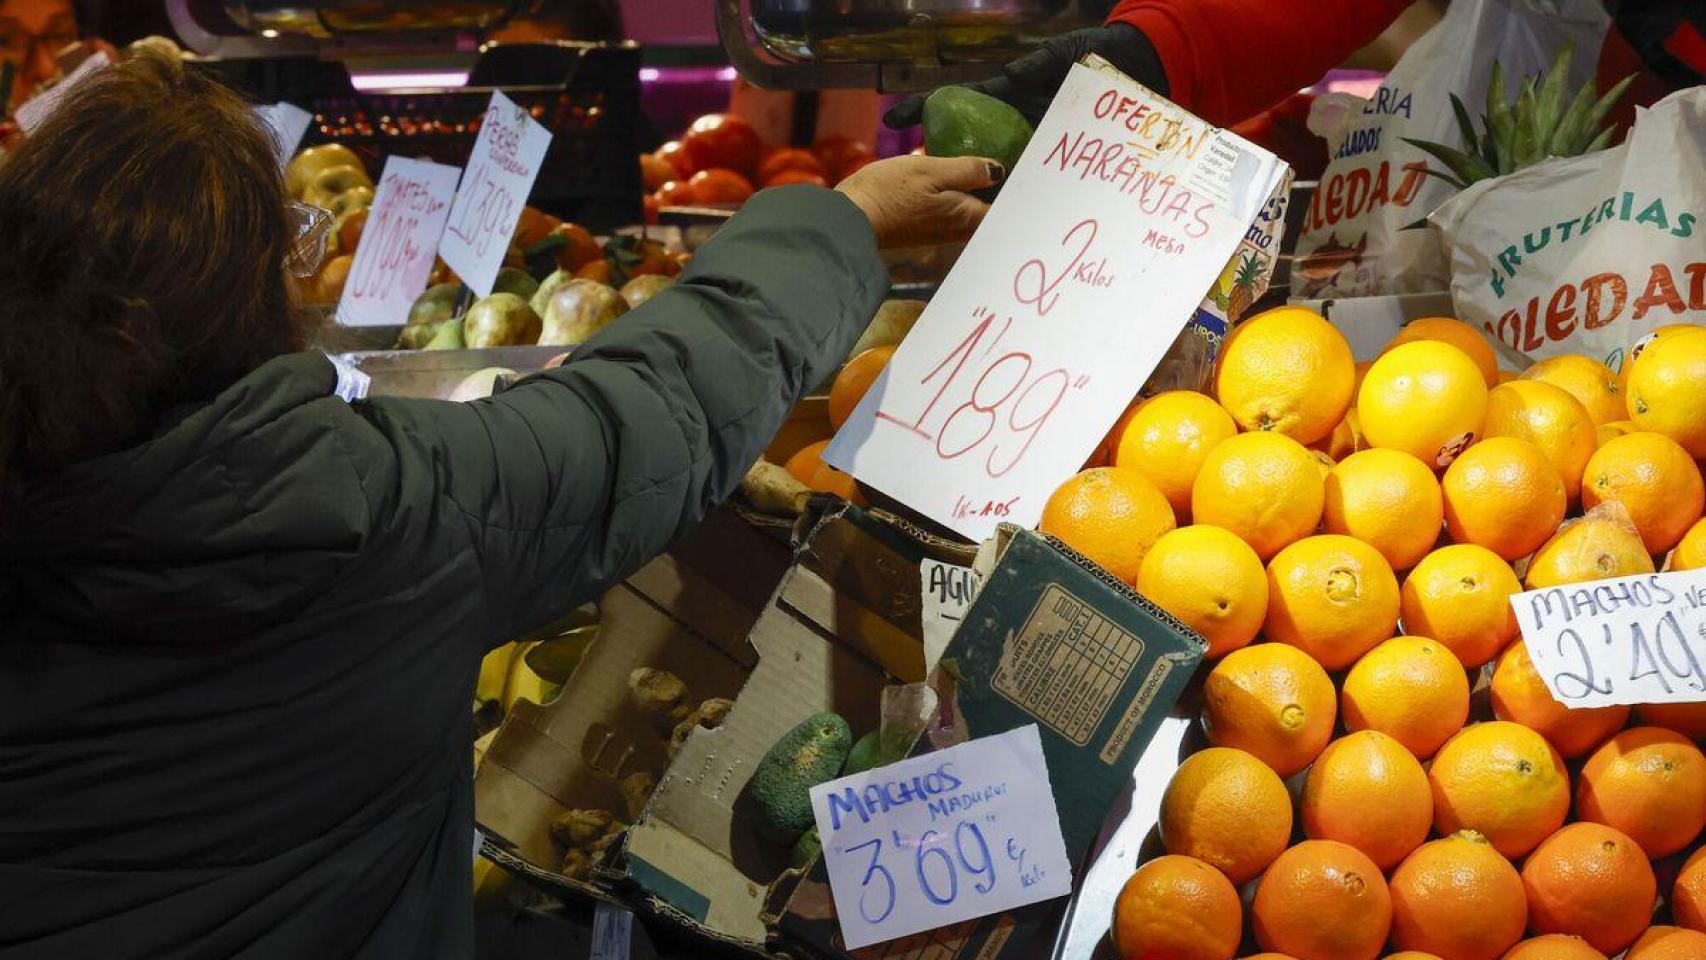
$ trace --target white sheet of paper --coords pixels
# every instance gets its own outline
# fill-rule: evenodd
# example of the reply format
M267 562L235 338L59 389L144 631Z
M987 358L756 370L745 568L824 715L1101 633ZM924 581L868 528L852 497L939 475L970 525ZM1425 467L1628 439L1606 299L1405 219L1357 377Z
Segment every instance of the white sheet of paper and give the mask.
M813 787L811 797L839 923L848 948L854 949L1072 893L1072 876L1037 728L1034 724Z
M1511 599L1531 659L1554 698L1571 708L1650 703L1706 701L1706 569L1679 572L1647 574L1581 583L1515 594Z
M406 323L411 305L427 285L439 240L445 228L460 171L452 166L394 156L387 159L335 314L339 323L348 326L368 326Z
M510 241L550 143L551 134L500 91L494 92L450 212L449 224L439 243L438 253L469 287L482 297L490 294Z
M256 111L272 132L276 152L281 167L286 166L294 155L312 120L311 113L286 101L274 104L256 106Z
M20 105L14 113L13 118L22 132L27 136L48 117L70 91L90 75L110 65L111 60L103 50L88 57L69 74L52 87Z
M1286 169L1274 156L1231 133L1216 129L1122 75L1076 64L981 226L907 338L827 450L828 462L975 541L986 538L1002 520L1033 526L1052 490L1078 470L1167 351L1258 216Z
M981 577L971 568L925 558L920 561L922 636L926 674L933 671L981 586Z

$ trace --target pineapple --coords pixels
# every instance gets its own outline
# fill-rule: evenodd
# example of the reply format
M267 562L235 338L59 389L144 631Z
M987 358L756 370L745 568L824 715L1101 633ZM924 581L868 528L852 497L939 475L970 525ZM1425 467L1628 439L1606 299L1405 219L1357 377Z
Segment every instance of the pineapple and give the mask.
M1477 181L1504 175L1533 165L1550 156L1569 157L1595 152L1608 145L1614 130L1601 124L1634 79L1628 76L1596 100L1592 81L1582 87L1566 105L1564 95L1574 44L1566 42L1543 77L1528 77L1522 85L1514 104L1506 102L1504 74L1501 64L1495 62L1488 92L1487 113L1481 117L1481 130L1478 134L1462 101L1453 93L1450 99L1465 144L1462 150L1444 144L1405 138L1406 142L1434 156L1449 168L1450 173L1430 168L1425 171L1461 189Z
M1227 308L1227 322L1229 326L1237 323L1254 302L1257 296L1256 287L1262 277L1262 263L1254 252L1246 254L1239 264L1234 280Z

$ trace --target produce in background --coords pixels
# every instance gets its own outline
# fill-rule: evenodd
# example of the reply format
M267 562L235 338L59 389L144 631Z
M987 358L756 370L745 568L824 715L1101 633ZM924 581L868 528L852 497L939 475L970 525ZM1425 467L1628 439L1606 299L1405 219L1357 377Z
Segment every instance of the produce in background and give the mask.
M855 410L865 395L878 379L895 352L895 346L877 346L850 358L832 381L827 400L827 414L832 430L839 430Z
M1251 906L1252 925L1257 941L1264 949L1300 957L1341 960L1376 960L1385 944L1391 927L1392 905L1388 886L1378 867L1367 856L1348 845L1328 840L1307 840L1282 853L1262 876Z
M1146 553L1161 536L1176 527L1176 521L1171 506L1157 488L1139 472L1128 468L1104 467L1084 471L1058 488L1046 503L1037 529L1058 539L1090 559L1123 583L1133 584Z
M1428 759L1468 721L1470 709L1470 685L1461 663L1441 644L1424 636L1398 636L1380 643L1352 666L1342 683L1341 714L1348 731L1376 731L1391 738L1419 760Z
M811 490L821 493L831 494L856 503L861 503L862 499L858 494L855 482L851 476L829 465L821 456L831 441L825 439L807 445L791 456L785 466L787 472Z
M464 402L488 397L493 394L497 378L501 376L514 376L517 372L510 368L493 366L479 369L467 375L452 390L446 399L455 402Z
M399 334L397 346L403 349L422 349L430 343L440 326L452 318L461 290L461 284L444 283L430 286L421 294L411 306L405 326Z
M524 299L512 293L495 293L475 302L469 309L462 322L464 343L474 349L536 343L540 338L541 320Z
M1366 730L1349 734L1329 744L1311 766L1299 803L1303 827L1308 838L1341 842L1368 856L1382 871L1390 871L1425 842L1433 822L1432 798L1427 776L1420 762L1399 742L1381 732Z
M1454 960L1499 960L1522 938L1527 924L1527 901L1521 877L1513 865L1476 832L1464 831L1427 843L1406 858L1392 875L1390 886L1393 902L1393 941L1398 947Z
M629 305L617 291L604 284L576 278L554 290L547 303L542 325L533 342L543 345L571 345L583 342L628 311Z
M1486 438L1513 437L1534 443L1556 469L1570 503L1576 502L1580 495L1583 472L1597 445L1596 429L1590 413L1577 399L1562 389L1540 381L1519 379L1498 386L1489 392L1484 434Z
M1606 954L1614 954L1630 946L1650 924L1657 885L1652 867L1638 845L1626 835L1609 827L1585 822L1568 825L1548 838L1525 862L1521 871L1528 903L1530 928L1539 933L1563 933L1578 936Z
M630 309L637 308L659 292L674 285L675 281L673 277L654 274L649 274L634 277L621 287L619 293Z

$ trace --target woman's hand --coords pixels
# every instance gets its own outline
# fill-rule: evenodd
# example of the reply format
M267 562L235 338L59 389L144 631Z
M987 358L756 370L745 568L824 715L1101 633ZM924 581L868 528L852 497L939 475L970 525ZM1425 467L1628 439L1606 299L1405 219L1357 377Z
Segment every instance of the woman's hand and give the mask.
M961 241L969 237L988 210L988 204L970 193L997 185L1007 174L999 163L974 157L943 158L920 156L901 156L868 164L836 186L866 215L874 230L879 248L909 247Z

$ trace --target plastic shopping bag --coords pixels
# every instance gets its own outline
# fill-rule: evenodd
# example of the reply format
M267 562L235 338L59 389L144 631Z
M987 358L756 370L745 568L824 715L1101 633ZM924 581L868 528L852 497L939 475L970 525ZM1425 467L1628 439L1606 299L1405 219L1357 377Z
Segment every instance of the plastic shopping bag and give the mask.
M1436 211L1431 221L1440 228L1450 260L1452 290L1459 317L1532 360L1568 353L1590 354L1617 370L1627 348L1658 327L1677 322L1706 323L1706 208L1706 86L1677 92L1639 115L1624 145L1582 157L1550 160L1505 177L1476 183Z
M1594 76L1599 50L1609 24L1599 0L1455 0L1442 21L1418 40L1405 54L1370 100L1335 93L1318 99L1311 114L1310 128L1326 139L1333 156L1307 212L1293 270L1292 295L1299 299L1396 294L1445 290L1449 274L1437 237L1429 230L1403 229L1423 219L1454 192L1450 185L1423 172L1438 161L1403 141L1404 137L1461 146L1462 140L1448 97L1455 93L1476 112L1485 104L1494 61L1501 63L1512 97L1525 77L1542 73L1566 41L1576 43L1570 80L1584 84Z

